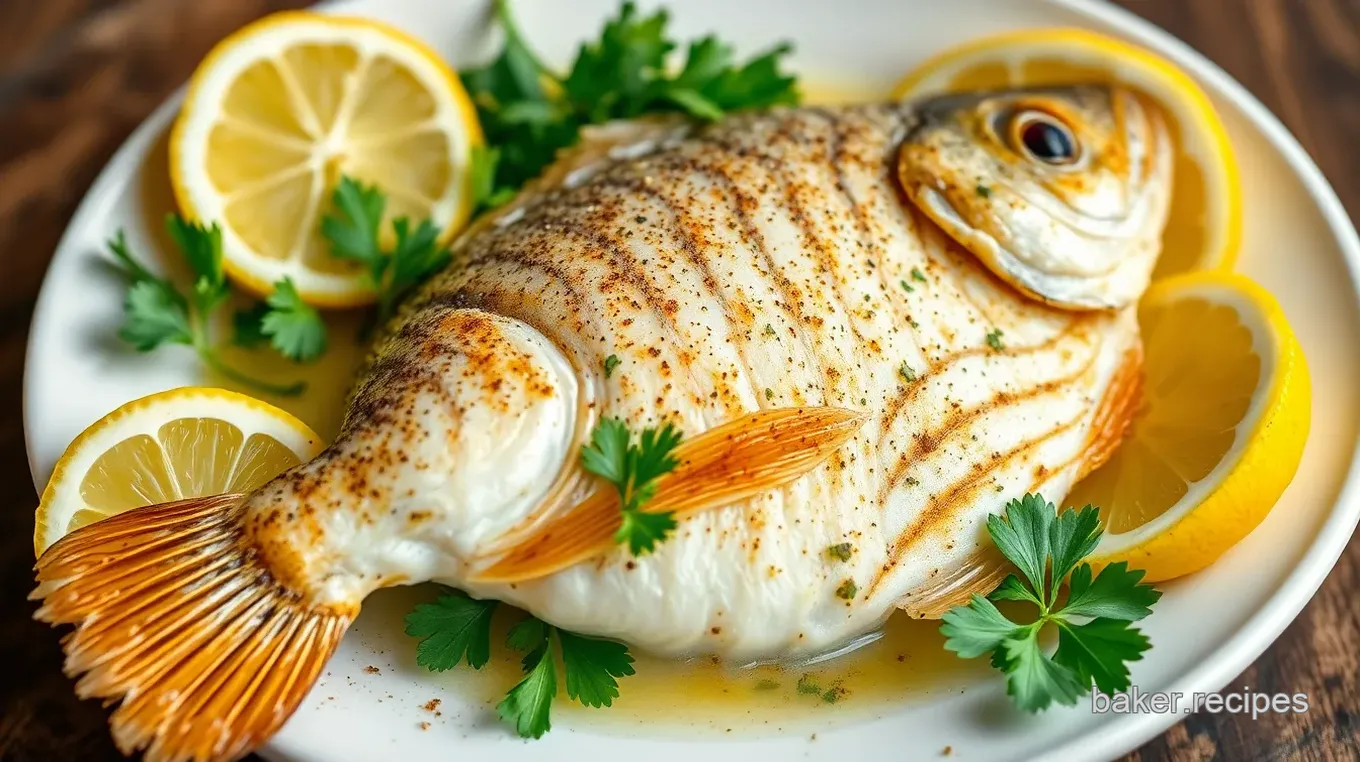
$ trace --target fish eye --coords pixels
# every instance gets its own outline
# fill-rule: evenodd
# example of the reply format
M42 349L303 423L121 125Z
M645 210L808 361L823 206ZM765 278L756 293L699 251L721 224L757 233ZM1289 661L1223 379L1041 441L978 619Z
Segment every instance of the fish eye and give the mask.
M1047 112L1035 110L1026 110L1014 115L1011 125L1011 139L1016 150L1029 158L1048 165L1063 166L1075 163L1079 154L1078 143L1070 127L1057 117Z

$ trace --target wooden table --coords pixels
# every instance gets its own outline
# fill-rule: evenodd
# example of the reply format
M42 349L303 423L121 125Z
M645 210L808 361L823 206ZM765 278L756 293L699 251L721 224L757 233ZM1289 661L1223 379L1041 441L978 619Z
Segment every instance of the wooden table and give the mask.
M30 485L21 420L21 378L30 317L47 262L84 192L121 142L184 79L211 45L229 31L268 11L307 4L296 0L0 0L0 486L0 669L0 762L42 762L120 759L108 739L104 713L95 702L78 702L61 670L56 634L30 619L32 514L37 499ZM1121 0L1122 4L1183 38L1233 74L1280 116L1321 166L1352 214L1360 212L1360 156L1351 137L1360 132L1360 0ZM1351 598L1360 581L1360 549L1351 547L1317 596L1281 638L1232 685L1267 692L1308 692L1312 702L1307 714L1268 714L1255 721L1240 715L1195 714L1129 757L1140 760L1327 760L1360 758L1360 605Z

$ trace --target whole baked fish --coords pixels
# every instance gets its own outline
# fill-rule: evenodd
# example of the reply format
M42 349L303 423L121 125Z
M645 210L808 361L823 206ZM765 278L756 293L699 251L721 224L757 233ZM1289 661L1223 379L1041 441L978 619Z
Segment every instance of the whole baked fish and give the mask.
M1148 284L1168 206L1171 147L1159 112L1125 89L1079 87L949 96L918 103L779 110L734 116L714 125L630 124L599 130L507 209L482 221L455 246L455 262L404 307L357 384L340 438L321 455L249 495L202 498L139 509L72 532L39 560L43 620L78 625L64 646L81 695L123 701L111 720L118 745L156 760L233 758L268 738L300 702L370 591L433 579L525 608L548 623L670 655L713 654L738 663L824 653L877 628L894 609L930 617L997 583L1006 570L985 541L985 517L1028 491L1057 501L1118 444L1136 403L1141 351L1132 305ZM677 510L678 530L650 554L636 557L609 539L621 522L615 490L582 470L580 452L603 417L619 417L634 431L669 421L683 433L679 468L662 479L646 510Z

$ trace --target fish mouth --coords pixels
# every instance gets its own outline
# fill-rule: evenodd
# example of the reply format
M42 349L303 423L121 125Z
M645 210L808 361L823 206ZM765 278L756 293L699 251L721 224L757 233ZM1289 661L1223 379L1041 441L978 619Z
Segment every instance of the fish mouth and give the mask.
M1062 259L1041 250L1039 256L1024 256L1014 251L995 235L970 223L946 195L928 182L916 182L906 190L919 209L957 243L974 255L998 277L1031 298L1062 308L1078 310L1106 310L1122 306L1126 301L1102 288L1093 288L1093 284L1109 278L1112 273L1064 272Z

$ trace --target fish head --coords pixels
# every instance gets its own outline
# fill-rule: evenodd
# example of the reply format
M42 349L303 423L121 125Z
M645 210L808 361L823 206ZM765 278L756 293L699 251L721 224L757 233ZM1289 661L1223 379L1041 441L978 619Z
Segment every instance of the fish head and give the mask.
M1146 288L1160 251L1170 195L1174 149L1161 108L1144 96L1119 86L1070 86L1066 87L942 95L912 105L915 120L899 150L896 169L905 193L920 210L1000 277L1024 293L1058 307L1077 310L1112 309L1134 303Z

